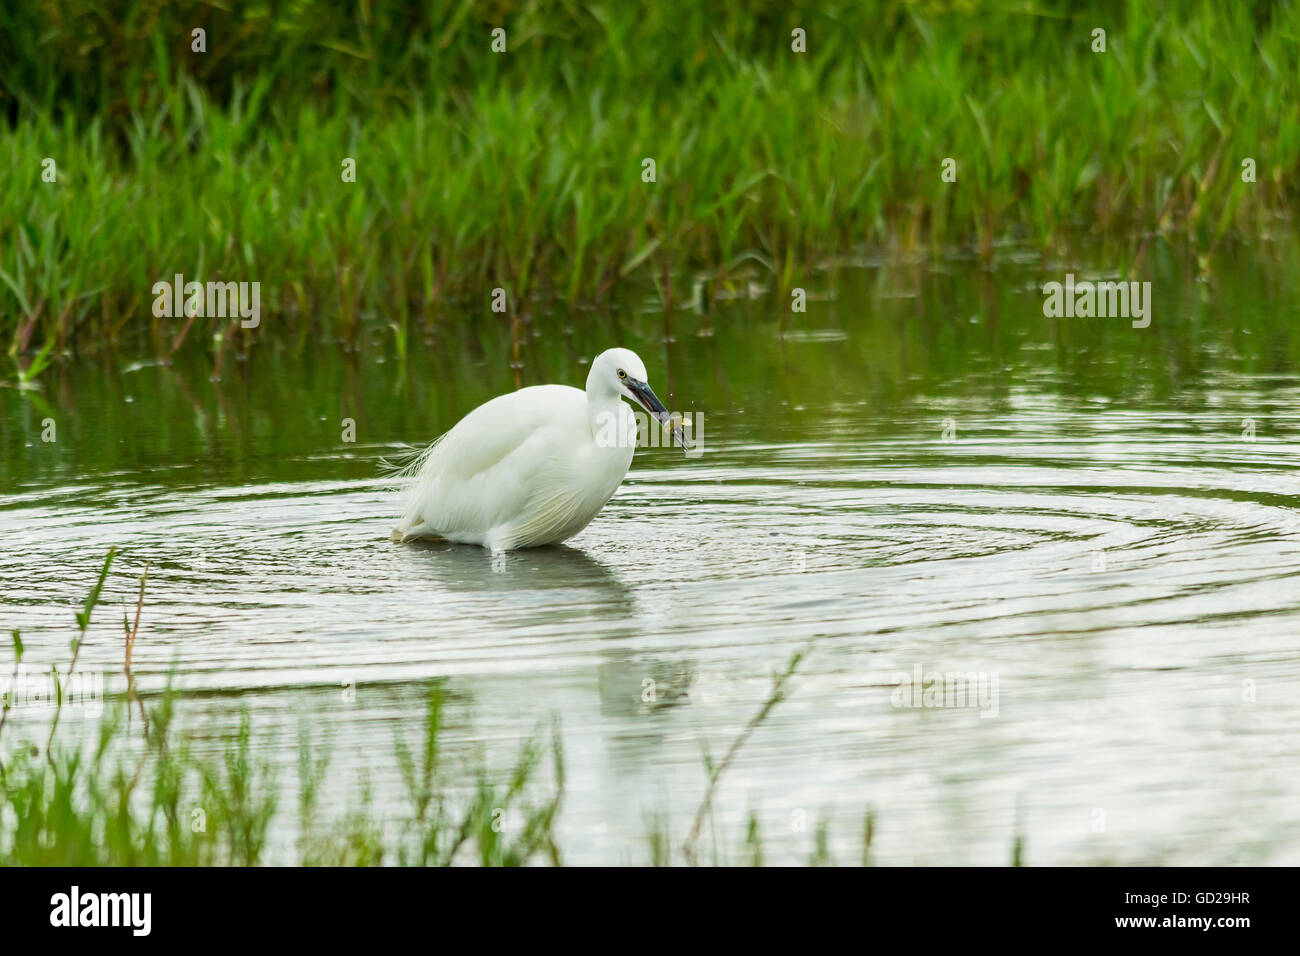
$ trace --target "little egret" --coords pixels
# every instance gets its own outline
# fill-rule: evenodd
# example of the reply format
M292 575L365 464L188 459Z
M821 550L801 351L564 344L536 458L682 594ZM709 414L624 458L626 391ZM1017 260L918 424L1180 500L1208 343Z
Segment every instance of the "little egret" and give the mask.
M584 390L556 384L529 387L491 399L469 413L398 474L404 489L401 520L391 535L395 542L426 538L478 545L497 551L534 547L563 541L584 529L616 491L629 469L638 437L635 413L619 399L627 397L665 427L684 450L692 447L680 427L650 388L644 363L630 349L614 348L602 353L592 362Z

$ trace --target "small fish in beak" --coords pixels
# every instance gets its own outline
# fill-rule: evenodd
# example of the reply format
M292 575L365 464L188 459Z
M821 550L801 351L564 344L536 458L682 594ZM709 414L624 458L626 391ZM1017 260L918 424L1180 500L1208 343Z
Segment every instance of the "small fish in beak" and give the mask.
M686 435L680 419L672 416L647 383L628 377L624 384L630 396L664 427L668 429L675 442L684 450L690 451L693 447Z

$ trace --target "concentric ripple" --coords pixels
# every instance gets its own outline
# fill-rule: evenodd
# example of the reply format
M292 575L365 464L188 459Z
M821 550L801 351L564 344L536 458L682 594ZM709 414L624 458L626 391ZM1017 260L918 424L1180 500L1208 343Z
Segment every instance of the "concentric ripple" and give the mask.
M773 861L801 858L811 839L799 822L825 817L839 858L853 860L864 808L876 811L875 858L894 863L1004 863L1018 826L1036 863L1300 861L1300 659L1300 521L1293 420L1272 411L1270 434L1244 440L1240 422L1263 400L1240 382L1207 413L1083 406L1045 391L1014 391L997 411L966 412L937 397L885 418L856 405L796 415L781 441L739 410L715 415L702 459L642 451L625 488L571 547L495 556L467 547L393 545L386 538L394 503L377 481L310 481L218 486L158 484L147 470L11 494L0 512L0 588L7 627L21 627L33 661L62 661L76 603L111 545L124 551L80 663L120 688L121 606L134 607L135 574L149 561L148 595L134 668L146 689L160 690L173 668L199 726L228 727L238 706L251 702L278 759L291 769L300 720L331 734L341 769L367 770L381 796L399 790L388 750L394 727L418 722L420 680L445 676L453 690L456 741L502 755L554 713L564 729L570 775L562 826L572 862L638 860L648 815L663 813L683 832L704 788L701 743L717 755L767 697L771 672L802 646L812 648L793 694L739 755L716 800L720 830L737 834L748 811L759 812ZM996 702L974 707L895 706L900 677L918 669L996 679Z

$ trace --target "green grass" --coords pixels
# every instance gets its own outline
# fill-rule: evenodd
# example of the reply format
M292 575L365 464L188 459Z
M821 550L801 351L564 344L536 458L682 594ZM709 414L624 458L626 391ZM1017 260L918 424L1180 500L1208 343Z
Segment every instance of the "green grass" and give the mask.
M285 808L271 764L257 756L248 712L219 754L196 755L187 736L176 729L178 699L169 693L148 710L147 731L128 722L124 703L109 709L92 740L54 741L45 749L25 739L12 748L0 770L0 866L177 866L294 863L302 865L412 865L561 863L552 828L562 792L563 763L558 738L554 738L552 774L562 783L552 792L540 795L536 775L544 751L539 740L529 740L502 783L484 768L476 768L473 788L452 787L438 759L440 689L431 689L421 755L413 759L399 744L404 776L410 768L409 811L390 829L370 805L369 787L358 785L347 812L322 822L318 797L330 761L305 731L299 747L298 800ZM288 825L299 835L292 859L271 852L272 827Z
M1066 251L1084 234L1122 237L1122 267L1140 268L1151 229L1189 239L1211 268L1222 243L1285 229L1300 168L1300 15L1295 4L1207 4L1171 9L1139 1L1085 5L1066 17L1029 4L907 2L658 6L531 2L383 11L341 3L334 17L304 3L182 11L139 1L111 20L80 0L55 0L0 17L0 77L10 122L0 124L0 330L14 356L143 337L159 355L198 342L220 356L270 334L357 340L366 326L389 329L402 349L450 312L500 323L488 308L492 288L506 288L515 314L546 325L546 302L605 300L621 282L655 283L668 300L688 299L696 274L724 281L755 269L788 290L836 255L866 246L939 255L960 246L993 261L1003 241ZM244 332L232 321L153 318L151 285L180 271L188 278L262 282L263 327ZM491 53L489 30L506 26L510 53ZM209 52L190 53L189 29L207 27ZM792 27L808 31L808 53L790 52ZM43 158L57 160L58 183L40 182ZM1091 30L1107 29L1107 53L1091 52ZM343 158L357 159L357 183L340 181ZM1241 182L1242 158L1257 161L1257 183ZM644 157L657 160L657 183L641 182ZM957 160L957 183L941 181L943 158Z
M267 848L272 825L285 823L273 768L254 753L251 718L247 710L219 755L197 756L176 725L177 696L168 691L150 708L136 695L130 665L147 583L143 575L134 624L124 618L124 667L128 689L89 739L66 740L58 735L65 702L60 691L45 744L23 739L0 762L0 866L144 866L255 865L272 862ZM445 865L469 861L484 865L522 865L537 859L561 863L552 830L563 791L563 756L557 731L551 738L553 793L538 797L535 779L544 753L539 739L528 739L503 784L481 766L473 773L477 784L467 792L450 786L440 750L443 693L436 683L429 691L421 748L413 753L399 735L394 748L411 807L391 838L369 808L369 787L361 784L358 803L347 814L324 825L319 822L320 787L329 769L329 758L304 727L299 743L298 800L292 822L299 834L296 862L305 865ZM72 677L86 632L116 552L111 550L76 619L78 631L65 677ZM12 633L16 676L25 650L18 631ZM0 710L0 744L12 708L8 693ZM140 710L134 728L129 720L133 701Z

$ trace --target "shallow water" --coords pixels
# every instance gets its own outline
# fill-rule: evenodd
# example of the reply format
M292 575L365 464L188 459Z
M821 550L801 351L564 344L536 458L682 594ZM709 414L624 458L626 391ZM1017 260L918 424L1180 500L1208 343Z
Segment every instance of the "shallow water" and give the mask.
M403 806L391 748L394 732L417 734L428 681L445 678L454 746L504 768L522 739L558 717L569 771L559 841L567 862L646 862L648 820L665 817L680 842L705 789L704 748L718 758L769 696L772 675L801 647L809 651L784 700L738 753L715 798L720 842L738 847L749 810L759 813L769 862L806 860L821 818L837 861L860 860L863 812L875 811L874 859L888 863L1006 863L1018 829L1031 864L1300 862L1300 586L1296 469L1300 350L1294 249L1267 247L1226 260L1209 282L1184 261L1156 259L1153 326L1135 330L1123 319L1045 319L1037 284L1068 271L1027 262L990 273L964 260L933 268L870 263L827 280L804 315L785 315L774 297L721 302L710 322L690 312L661 313L603 312L535 317L512 369L508 326L447 327L400 364L380 335L360 348L253 341L250 356L213 383L195 358L180 367L88 360L56 370L36 397L0 388L0 588L5 628L21 627L31 661L65 662L73 614L110 545L123 549L79 665L120 689L121 607L131 606L143 562L151 564L136 670L145 689L161 689L174 665L187 725L214 745L250 707L259 746L281 764L290 795L299 725L331 740L335 805L364 772L381 810ZM377 478L379 459L403 442L422 442L513 382L581 381L591 352L617 342L639 350L669 407L704 414L703 456L645 448L620 492L571 546L494 556L473 548L390 544L393 499ZM899 680L920 673L973 675L971 706L900 706ZM44 417L57 421L57 442L40 441ZM341 442L343 418L356 421L356 443Z

